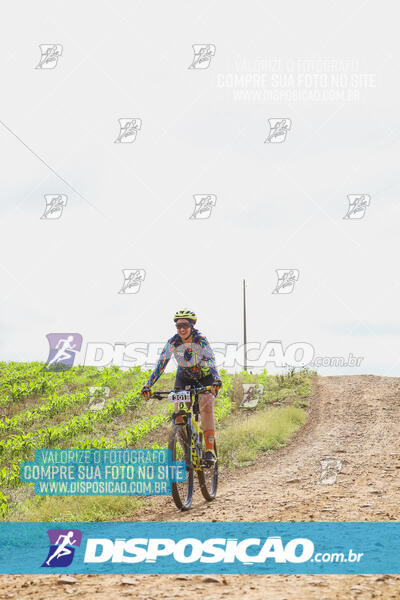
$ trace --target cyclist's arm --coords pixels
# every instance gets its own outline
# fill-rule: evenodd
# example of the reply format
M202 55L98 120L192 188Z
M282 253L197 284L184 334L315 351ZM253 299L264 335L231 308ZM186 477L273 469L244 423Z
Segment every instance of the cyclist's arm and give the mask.
M203 348L202 363L207 366L208 366L212 375L215 380L219 380L220 378L215 362L215 357L212 349L207 339L204 337Z
M163 373L172 355L172 346L169 340L164 347L161 353L160 357L156 366L147 382L146 386L151 387L159 378Z

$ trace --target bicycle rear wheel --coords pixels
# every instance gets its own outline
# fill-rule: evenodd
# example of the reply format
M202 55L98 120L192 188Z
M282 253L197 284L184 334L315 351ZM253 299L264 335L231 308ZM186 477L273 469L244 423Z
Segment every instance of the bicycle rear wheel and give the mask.
M190 456L188 438L185 427L181 425L175 425L172 429L169 438L168 448L172 451L172 461L186 461L186 481L182 482L172 482L172 496L177 508L183 511L189 509L192 501L193 493L193 468L190 462Z
M211 501L215 499L218 483L218 462L217 459L212 467L203 468L198 471L198 478L201 491L202 495L207 501ZM217 449L216 444L214 439L214 451L217 458ZM203 445L203 453L205 451Z

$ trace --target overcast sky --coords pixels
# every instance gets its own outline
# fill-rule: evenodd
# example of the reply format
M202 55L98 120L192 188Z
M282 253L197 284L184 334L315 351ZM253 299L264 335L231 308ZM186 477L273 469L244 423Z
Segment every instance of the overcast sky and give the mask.
M187 307L197 312L199 329L213 342L242 342L242 278L247 280L248 341L264 344L269 340L281 340L284 347L300 341L312 345L319 357L363 357L360 367L329 367L318 369L324 375L367 373L395 376L399 375L399 222L399 69L398 2L379 4L372 2L216 2L54 1L8 3L3 7L0 62L2 81L0 127L2 193L0 250L1 360L46 360L48 353L47 332L80 332L84 348L88 342L163 342L174 333L173 312ZM119 293L124 282L122 269L145 269L145 278L137 293ZM291 294L276 293L277 269L298 269L299 275ZM191 219L197 194L217 197L208 219ZM119 119L141 119L135 141L114 143L120 132ZM290 128L280 143L266 141L270 133L269 119L287 119ZM361 218L345 218L351 194L364 195L368 203ZM43 218L48 194L68 198L58 218ZM211 58L192 67L195 44L210 44ZM40 44L56 44L56 60L43 66Z

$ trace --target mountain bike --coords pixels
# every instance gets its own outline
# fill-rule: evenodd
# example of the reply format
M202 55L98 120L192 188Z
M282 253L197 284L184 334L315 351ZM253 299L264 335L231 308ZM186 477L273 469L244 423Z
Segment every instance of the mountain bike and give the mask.
M184 461L186 465L186 481L172 483L172 496L177 508L183 511L188 510L191 506L194 488L194 471L197 472L201 493L207 501L215 500L218 481L218 460L211 465L204 459L205 451L204 437L199 425L199 405L198 398L199 394L211 391L211 386L205 387L189 387L182 391L157 391L153 393L152 397L160 399L167 395L170 401L178 403L179 411L172 414L172 426L169 437L168 446L172 453L172 461ZM214 451L217 458L217 447L214 439ZM181 417L182 423L177 422L177 416Z

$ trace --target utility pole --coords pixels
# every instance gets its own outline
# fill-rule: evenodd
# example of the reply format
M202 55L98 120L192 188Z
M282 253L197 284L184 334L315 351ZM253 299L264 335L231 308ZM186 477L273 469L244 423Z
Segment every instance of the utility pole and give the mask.
M244 371L247 371L247 336L246 315L246 286L244 278L243 281L243 325L244 347Z

